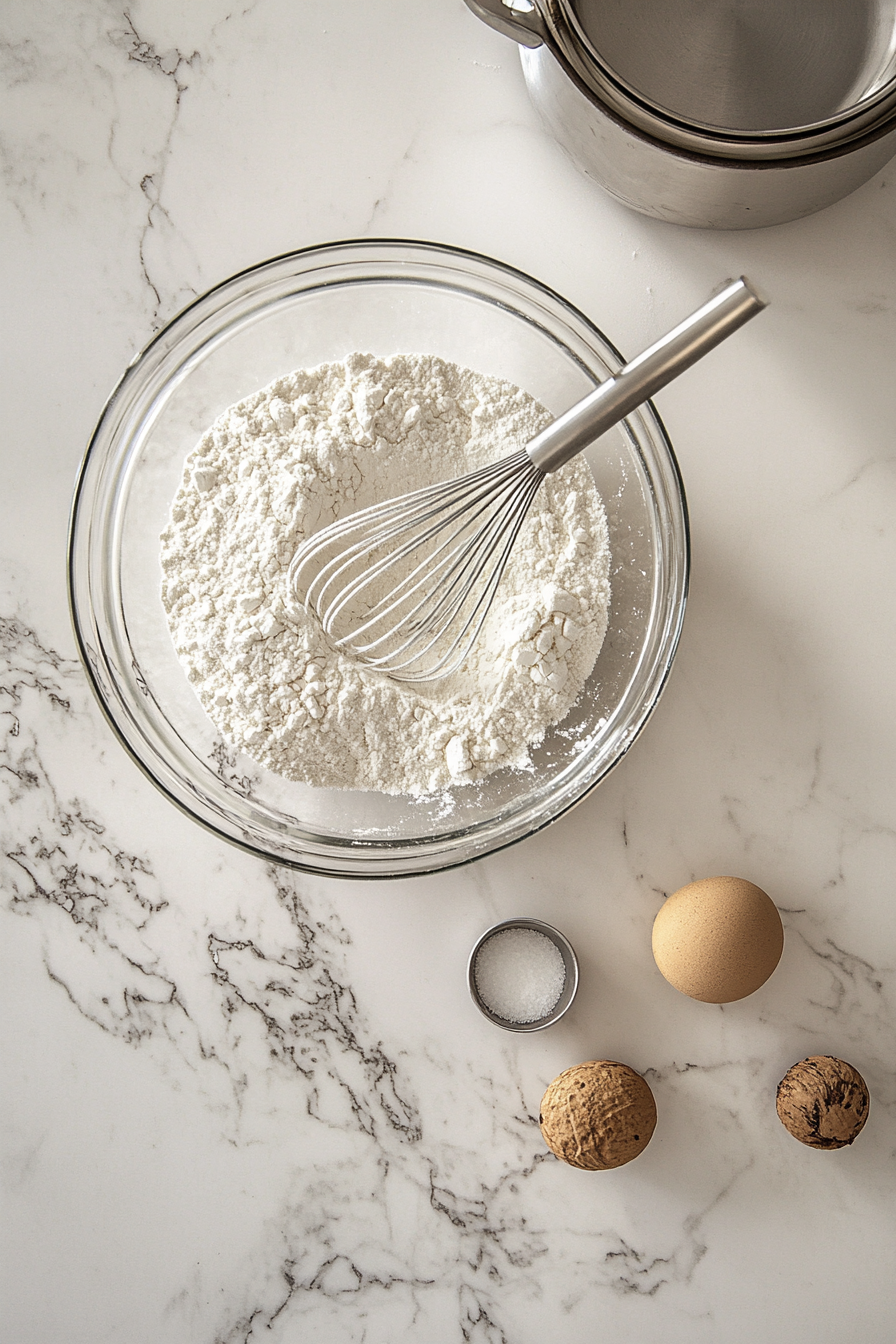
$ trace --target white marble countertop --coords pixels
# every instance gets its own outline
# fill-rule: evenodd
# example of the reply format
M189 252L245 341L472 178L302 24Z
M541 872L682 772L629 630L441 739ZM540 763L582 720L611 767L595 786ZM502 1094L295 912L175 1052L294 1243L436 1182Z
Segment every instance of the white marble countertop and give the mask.
M0 14L2 221L2 725L5 1273L2 1344L344 1344L533 1344L889 1341L894 1338L894 827L893 578L896 543L896 165L829 210L792 225L741 235L680 230L627 212L574 170L530 109L515 49L453 0L210 0L115 3L10 0ZM206 833L168 805L124 754L94 704L76 658L65 598L65 536L73 477L102 403L134 351L193 295L266 256L341 237L382 235L445 241L504 259L551 285L590 315L622 351L635 352L730 274L747 273L772 297L769 312L656 399L682 463L694 531L691 599L676 668L657 712L627 759L582 806L536 838L456 872L402 883L358 885L273 870ZM649 930L665 893L712 873L738 873L767 889L782 910L787 940L779 970L755 996L720 1009L682 998L658 975ZM467 998L465 956L490 922L526 912L560 926L580 952L583 985L571 1013L551 1031L519 1038L490 1027ZM647 1076L660 1109L656 1136L641 1158L611 1174L578 1173L549 1157L535 1122L544 1086L565 1067L593 1057L624 1060ZM840 1054L862 1071L872 1091L871 1119L853 1148L822 1154L796 1144L775 1117L774 1086L790 1064L810 1053Z

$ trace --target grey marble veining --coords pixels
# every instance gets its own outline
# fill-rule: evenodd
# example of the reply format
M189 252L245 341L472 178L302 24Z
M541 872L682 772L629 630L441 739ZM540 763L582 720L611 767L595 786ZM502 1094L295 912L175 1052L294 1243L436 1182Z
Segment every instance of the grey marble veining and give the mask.
M847 201L800 223L743 236L685 232L628 214L577 175L529 108L514 49L453 0L223 3L11 4L0 14L3 347L0 521L0 805L5 1079L2 1136L6 1284L0 1316L2 1344L298 1344L529 1344L559 1335L572 1344L890 1341L894 1334L894 933L893 641L896 170L889 168ZM665 697L631 754L587 802L544 834L453 874L371 886L315 879L264 865L204 832L162 799L120 748L89 693L69 629L63 561L74 471L105 398L134 352L189 299L240 268L291 248L360 234L423 237L478 249L529 270L590 314L622 350L639 348L727 273L756 276L773 303L735 351L724 349L659 398L687 482L694 538L693 587L682 647ZM720 1008L687 1001L663 982L650 957L650 926L665 894L711 872L736 872L766 887L781 909L787 937L780 969L754 997ZM490 922L521 913L547 919L571 937L583 967L577 1004L552 1031L519 1039L493 1029L470 1004L464 980L467 951ZM563 1168L543 1146L536 1119L544 1086L566 1066L594 1056L621 1059L645 1074L658 1100L657 1135L636 1163L599 1176ZM774 1086L791 1063L809 1053L838 1053L860 1068L872 1091L871 1118L855 1146L832 1155L801 1148L774 1115Z

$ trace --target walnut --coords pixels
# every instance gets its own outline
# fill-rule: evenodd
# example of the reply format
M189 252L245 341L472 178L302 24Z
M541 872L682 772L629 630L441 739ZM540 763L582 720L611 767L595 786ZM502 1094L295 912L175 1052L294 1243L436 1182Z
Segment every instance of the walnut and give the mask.
M591 1061L567 1069L550 1084L542 1100L539 1121L546 1144L558 1158L572 1166L586 1170L609 1170L631 1161L646 1147L656 1127L656 1107L651 1090L642 1077L626 1065L610 1061Z
M776 1103L777 1113L783 1125L800 1142L817 1149L837 1149L852 1143L866 1123L870 1101L866 1084L857 1070L845 1061L830 1056L811 1056L792 1066L778 1085Z

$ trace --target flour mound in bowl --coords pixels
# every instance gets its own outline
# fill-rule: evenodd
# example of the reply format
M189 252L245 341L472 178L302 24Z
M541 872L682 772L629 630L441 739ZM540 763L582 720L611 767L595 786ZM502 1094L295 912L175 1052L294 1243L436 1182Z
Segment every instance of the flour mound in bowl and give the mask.
M476 781L501 768L528 766L530 749L571 710L594 666L608 623L610 553L605 512L588 465L579 458L545 478L517 540L488 620L464 667L440 681L416 685L395 682L335 649L314 617L295 610L287 589L288 568L299 543L331 521L382 500L466 473L518 450L553 418L543 407L516 386L429 355L354 356L291 373L223 411L190 454L161 539L162 597L174 645L202 706L224 738L273 772L311 786L421 795Z

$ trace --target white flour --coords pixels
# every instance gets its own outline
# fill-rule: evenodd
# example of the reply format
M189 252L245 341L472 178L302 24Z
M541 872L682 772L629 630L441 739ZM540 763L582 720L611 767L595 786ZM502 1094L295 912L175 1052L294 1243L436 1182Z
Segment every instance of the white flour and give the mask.
M162 539L162 596L177 653L206 712L226 739L273 772L315 786L419 794L477 780L501 767L527 765L529 748L568 713L594 665L607 625L609 556L605 514L588 466L579 459L544 480L519 537L483 633L463 669L440 681L421 685L399 684L334 650L314 618L292 612L285 583L290 560L301 540L337 517L373 503L471 470L518 449L552 418L520 389L431 356L402 355L384 359L354 354L343 361L289 374L222 413L189 456Z

